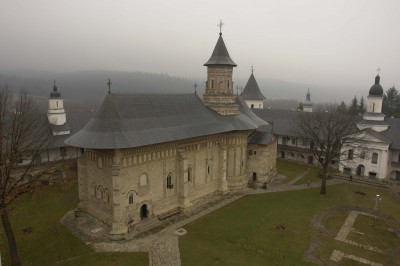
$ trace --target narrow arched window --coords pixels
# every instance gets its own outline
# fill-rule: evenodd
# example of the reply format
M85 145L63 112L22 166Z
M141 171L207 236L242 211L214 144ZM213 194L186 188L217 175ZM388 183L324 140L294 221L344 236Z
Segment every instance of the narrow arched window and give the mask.
M192 181L192 168L190 167L189 166L187 174L187 178L188 182Z
M173 189L172 177L171 174L168 174L167 178L166 179L166 188L169 189Z
M129 204L133 204L134 200L134 196L132 192L129 196Z
M372 164L377 164L378 158L378 154L377 153L373 153L372 156L372 162L371 160Z

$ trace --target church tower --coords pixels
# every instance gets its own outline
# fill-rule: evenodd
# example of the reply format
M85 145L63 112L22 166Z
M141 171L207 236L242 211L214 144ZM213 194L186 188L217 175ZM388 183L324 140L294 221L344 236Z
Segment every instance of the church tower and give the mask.
M308 90L308 91L306 95L306 99L304 103L303 101L303 112L312 112L313 104L310 98L311 95L309 89Z
M47 115L49 123L52 125L53 133L55 135L61 135L68 134L71 132L70 131L66 124L66 115L63 104L63 100L61 97L61 93L59 92L55 82L54 80L53 90L50 94L49 100L48 111Z
M203 96L203 101L205 105L222 115L239 115L239 110L238 106L236 103L236 97L233 91L234 86L232 78L233 68L237 66L235 62L230 57L222 37L221 29L223 24L221 20L220 25L220 31L218 40L211 57L204 65L207 67L207 78L205 92Z
M367 98L367 110L363 118L366 120L384 121L384 114L382 114L383 93L383 89L381 85L380 84L380 78L379 73L375 78L375 82L373 86L370 88L368 97Z
M254 71L253 65L251 69L251 74L247 83L242 93L241 94L242 98L246 100L245 101L249 108L263 109L263 104L266 99L264 95L261 92L258 85L253 73Z

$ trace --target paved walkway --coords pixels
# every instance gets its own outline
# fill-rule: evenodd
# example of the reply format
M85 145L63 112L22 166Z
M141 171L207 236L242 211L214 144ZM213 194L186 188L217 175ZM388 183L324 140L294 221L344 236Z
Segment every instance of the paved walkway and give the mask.
M121 243L115 242L109 242L93 243L96 252L149 252L149 265L154 266L177 266L181 265L180 257L178 236L175 233L176 230L234 201L246 195L276 192L291 190L297 190L320 186L320 182L312 183L308 186L307 184L298 185L294 185L297 181L307 174L309 172L305 172L295 178L287 184L275 185L272 183L268 189L249 189L242 193L227 198L215 205L189 217L173 224L165 228L160 232L138 239L136 239ZM343 183L346 181L334 179L326 182L330 185Z

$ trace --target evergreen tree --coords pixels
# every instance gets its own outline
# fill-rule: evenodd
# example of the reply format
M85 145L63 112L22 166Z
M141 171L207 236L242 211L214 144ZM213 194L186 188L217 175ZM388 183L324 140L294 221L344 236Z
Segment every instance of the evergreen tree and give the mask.
M344 101L342 101L340 105L338 107L338 111L341 113L347 113L347 107Z
M365 113L366 110L365 106L365 102L363 96L362 96L359 103L359 113L361 114Z
M383 102L382 111L386 116L391 117L400 117L400 96L398 90L393 86L392 88L388 89L384 95Z
M299 110L303 111L303 107L302 102L300 102L298 107L298 111Z
M353 115L357 115L359 112L358 100L356 96L355 95L350 104L349 110L348 108L348 113Z

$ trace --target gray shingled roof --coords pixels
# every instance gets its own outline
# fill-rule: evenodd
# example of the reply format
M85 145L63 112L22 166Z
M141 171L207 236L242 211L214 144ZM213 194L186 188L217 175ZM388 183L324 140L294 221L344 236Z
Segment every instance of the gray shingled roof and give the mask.
M297 129L297 125L293 122L301 115L305 113L287 110L265 109L251 109L257 116L271 124L272 121L273 130L275 133L281 135L294 136Z
M262 100L266 99L260 90L256 80L253 74L253 72L250 76L248 81L241 95L244 99L249 100Z
M391 140L391 144L390 147L394 149L400 149L400 118L387 118L386 116L385 121L389 124L389 128L385 131L381 132L381 134L385 135L387 138Z
M230 131L255 129L260 125L267 124L251 112L242 99L238 99L240 114L236 116L222 116L206 107L196 94L159 94L111 94L107 95L101 106L92 119L88 122L84 128L66 140L65 143L70 146L98 149L113 149L137 147L221 133Z
M275 133L281 135L294 136L296 131L296 123L293 123L299 115L304 114L310 114L312 113L307 113L291 111L287 110L263 109L251 109L254 113L262 119L268 122L273 122L273 129ZM400 149L400 118L391 118L385 117L385 121L375 121L378 123L374 123L374 121L366 121L370 124L380 124L385 125L389 124L389 128L386 130L381 132L377 132L371 129L367 129L366 132L372 135L389 144L391 149ZM361 120L360 122L365 122L365 120Z
M204 65L204 66L215 65L226 65L237 66L237 65L230 57L222 37L222 36L221 32L217 42L211 57L210 58Z

